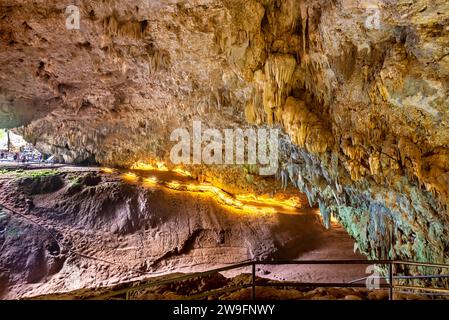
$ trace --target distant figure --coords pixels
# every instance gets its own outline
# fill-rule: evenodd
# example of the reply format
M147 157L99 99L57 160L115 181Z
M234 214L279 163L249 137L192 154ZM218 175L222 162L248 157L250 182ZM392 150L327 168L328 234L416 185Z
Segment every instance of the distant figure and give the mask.
M4 159L4 152L1 152L0 157L2 159Z

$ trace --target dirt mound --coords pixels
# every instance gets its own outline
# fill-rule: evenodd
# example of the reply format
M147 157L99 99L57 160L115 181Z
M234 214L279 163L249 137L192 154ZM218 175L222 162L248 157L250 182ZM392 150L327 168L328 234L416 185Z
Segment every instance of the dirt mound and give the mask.
M43 282L48 277L58 273L62 268L67 256L67 252L62 248L59 243L62 239L62 235L55 230L51 230L52 234L46 233L42 229L21 216L16 215L6 210L0 210L0 244L2 248L0 267L0 292L6 294L9 287L18 284L26 283L31 284Z
M18 185L26 194L31 195L43 194L55 192L63 187L64 183L63 179L58 175L53 175L49 176L33 177L28 177L20 178L17 182Z

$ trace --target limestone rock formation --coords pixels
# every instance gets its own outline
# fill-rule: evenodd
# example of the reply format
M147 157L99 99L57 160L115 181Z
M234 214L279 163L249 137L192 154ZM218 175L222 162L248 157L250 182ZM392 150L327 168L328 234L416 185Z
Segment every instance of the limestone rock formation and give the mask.
M95 172L55 172L48 175L1 178L0 186L0 298L16 298L106 286L177 272L196 272L233 264L251 259L282 259L295 258L302 255L319 253L332 258L341 258L351 252L352 241L342 229L329 231L325 230L315 210L306 209L295 214L275 213L254 214L223 205L207 194L186 192L123 182L117 175L108 176ZM338 270L329 277L350 279L355 276ZM364 267L355 267L356 275L364 276ZM332 247L323 245L331 242L336 244ZM342 254L339 246L346 246ZM277 276L282 276L283 272L277 272Z
M336 216L359 243L359 248L372 258L398 258L449 263L449 81L449 3L445 0L372 0L234 0L74 1L81 13L80 30L67 30L65 4L61 1L28 1L4 0L0 5L0 77L1 127L15 127L40 150L54 154L68 162L94 161L106 165L129 166L137 160L167 159L170 148L169 133L176 127L191 127L192 119L203 120L205 126L216 128L259 126L280 126L286 134L280 143L282 161L279 173L308 196L311 205L319 205L326 222L331 214ZM202 169L214 171L214 167Z

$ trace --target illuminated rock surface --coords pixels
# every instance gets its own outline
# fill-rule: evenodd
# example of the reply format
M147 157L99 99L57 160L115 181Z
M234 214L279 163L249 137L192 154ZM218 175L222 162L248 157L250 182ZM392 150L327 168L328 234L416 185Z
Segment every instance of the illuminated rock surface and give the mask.
M159 159L167 161L170 149L170 132L177 127L190 127L194 118L213 128L277 125L289 136L281 142L282 167L279 174L306 194L311 205L319 206L326 225L333 213L368 257L441 262L449 263L449 116L448 88L449 70L449 3L445 0L397 0L377 2L380 21L367 20L372 13L363 2L354 0L320 1L193 0L189 1L81 1L81 30L65 29L65 3L4 0L0 6L0 85L0 127L24 126L17 130L39 148L69 162L93 161L105 165L128 167L139 160ZM276 187L269 184L262 186L241 168L203 167L197 169L228 189L265 190Z
M25 175L0 180L0 201L7 209L0 210L0 241L2 248L0 255L0 293L4 298L27 297L44 294L113 285L176 272L194 272L211 269L252 259L288 259L305 258L364 259L361 255L352 253L352 241L340 226L330 230L325 230L315 209L279 209L275 212L256 211L236 208L222 203L219 198L208 192L180 191L136 181L124 183L119 175L106 176L93 172L62 173L36 176ZM315 277L323 279L349 280L366 275L364 266L341 269L336 266L321 271L302 268L283 270L273 270L274 279L281 277ZM265 267L259 272L270 273L270 267ZM243 269L234 271L238 274L249 270Z

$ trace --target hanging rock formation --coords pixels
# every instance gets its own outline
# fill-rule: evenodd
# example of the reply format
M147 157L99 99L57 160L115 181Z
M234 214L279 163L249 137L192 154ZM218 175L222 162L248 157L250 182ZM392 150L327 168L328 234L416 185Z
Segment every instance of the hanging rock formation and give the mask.
M190 127L193 119L203 120L204 125L213 128L245 127L249 125L281 127L286 133L281 142L281 163L279 177L306 193L311 205L319 205L326 222L332 213L357 241L360 249L372 258L396 258L449 263L449 85L449 4L446 0L320 1L240 0L74 1L81 11L80 30L66 30L65 2L5 0L0 6L0 101L1 127L14 127L38 148L69 162L95 161L102 164L128 166L138 160L167 159L170 149L170 132L177 127ZM202 170L213 172L218 168L210 167Z

